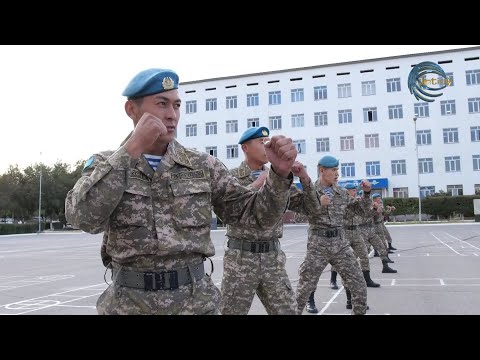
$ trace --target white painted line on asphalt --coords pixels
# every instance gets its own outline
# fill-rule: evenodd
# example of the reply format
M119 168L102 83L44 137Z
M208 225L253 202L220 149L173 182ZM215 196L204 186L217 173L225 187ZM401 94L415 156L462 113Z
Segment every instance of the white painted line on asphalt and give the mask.
M476 253L473 253L474 256L480 256Z
M441 285L444 286L445 286L445 284L443 280L444 279L439 279Z
M317 315L319 315L323 314L334 301L336 298L341 292L344 288L344 286L341 286L335 293L332 297L320 311Z
M441 240L431 232L429 234L435 238L440 242L446 246L450 249L457 254L462 256L464 254L462 254L458 252L450 246Z
M76 308L85 308L96 309L96 306L88 306L84 305L86 306L76 305L66 305L58 304L54 306L59 307Z
M478 250L480 250L480 248L476 246L471 244L468 242L464 240L459 239L454 236L453 236L448 233L446 233L446 234L454 239L458 240L456 241L460 241L464 243L465 243ZM463 245L462 248L464 248Z
M396 279L392 279L391 284L391 286L395 286Z
M428 254L427 252L426 256L430 256L429 252Z

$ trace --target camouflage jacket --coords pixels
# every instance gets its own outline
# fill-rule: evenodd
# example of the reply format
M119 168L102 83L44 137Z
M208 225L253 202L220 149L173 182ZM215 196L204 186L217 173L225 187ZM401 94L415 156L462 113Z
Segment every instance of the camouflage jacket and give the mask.
M262 229L254 223L247 227L241 226L240 224L228 225L227 228L226 236L253 241L267 241L273 239L281 238L283 235L283 219L282 217L274 227L267 229ZM289 201L284 210L288 209L293 211L305 213L304 197L302 191L298 189L295 185L291 185ZM256 180L251 175L251 170L247 165L246 161L242 161L239 167L230 170L231 175L235 177L243 186L248 187ZM263 170L269 170L269 168L264 165Z
M370 208L372 202L369 193L360 198L351 197L346 189L337 186L336 184L332 185L333 192L333 196L331 199L331 204L327 206L321 206L320 202L320 198L322 195L326 195L323 188L320 183L320 178L315 183L316 193L314 199L309 199L309 201L313 201L315 203L309 208L315 207L315 211L312 211L307 214L310 226L310 229L319 229L335 227L339 228L343 228L345 224L345 216L347 209L357 212L366 211Z
M118 150L95 154L91 165L85 168L81 177L67 195L65 208L67 221L89 233L106 232L101 261L108 262L107 256L117 263L132 265L150 263L144 258L155 259L170 256L194 255L211 256L215 254L215 249L210 237L210 228L213 210L226 224L239 224L244 227L256 226L267 230L277 225L282 217L288 201L288 191L293 179L283 179L270 170L265 186L259 191L253 191L242 186L234 177L230 176L225 165L213 156L183 147L175 140L171 142L156 171L152 169L145 158L132 159L124 147L127 138Z

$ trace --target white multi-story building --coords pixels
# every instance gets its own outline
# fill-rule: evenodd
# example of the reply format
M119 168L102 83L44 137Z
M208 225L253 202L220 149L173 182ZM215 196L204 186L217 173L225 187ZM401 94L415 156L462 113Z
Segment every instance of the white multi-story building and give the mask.
M307 166L307 170L312 179L317 179L317 163L321 157L328 154L339 158L340 183L368 178L383 196L398 197L417 197L420 191L422 196L441 191L450 192L455 195L468 195L480 190L480 47L469 48L292 69L180 83L180 92L183 103L181 118L177 132L179 141L186 146L207 152L219 158L229 169L238 166L244 157L238 141L243 132L250 126L267 126L271 135L281 134L292 138L297 146L299 155L297 159ZM442 90L443 94L432 102L418 100L410 93L407 80L412 67L425 60L439 64L453 83ZM437 75L427 74L425 80L438 79Z

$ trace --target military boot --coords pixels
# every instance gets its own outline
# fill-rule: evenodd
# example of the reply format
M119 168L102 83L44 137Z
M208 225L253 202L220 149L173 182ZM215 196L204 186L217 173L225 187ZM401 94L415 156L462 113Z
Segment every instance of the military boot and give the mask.
M388 265L388 261L386 260L382 260L382 261L383 266L382 273L397 273L397 270L395 270L389 267Z
M315 290L310 294L310 296L307 302L306 311L309 313L317 313L319 312L315 304L314 297Z
M353 308L351 300L351 293L349 289L345 288L346 292L347 299L346 308L347 309L351 309ZM368 304L366 309L369 310L369 307Z
M337 272L335 271L331 271L331 277L330 284L330 288L335 290L339 289L336 280L337 276Z
M374 250L374 257L379 257L379 252L378 254L377 250Z
M398 250L392 246L392 243L389 243L389 248L387 249L392 250Z
M370 275L370 271L366 270L368 271L363 271L364 278L366 282L368 288L369 287L380 287L380 284L376 283L371 279Z

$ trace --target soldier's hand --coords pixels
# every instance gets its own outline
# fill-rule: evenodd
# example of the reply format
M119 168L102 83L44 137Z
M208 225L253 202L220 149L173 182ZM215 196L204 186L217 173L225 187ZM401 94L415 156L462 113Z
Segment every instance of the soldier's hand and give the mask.
M261 188L264 184L268 174L268 171L262 171L259 175L257 179L252 183L252 187L257 190Z
M292 173L300 179L302 183L306 184L306 183L310 182L310 179L306 170L304 166L301 162L297 161L295 161L291 169Z
M161 119L147 112L145 112L136 125L131 137L129 139L126 144L127 151L133 158L137 158L156 141L159 136L166 135L168 132L166 127L163 123Z
M288 138L282 135L274 135L270 140L265 143L265 149L267 157L277 175L284 178L287 178L290 172L297 155L297 151L295 146L293 143L291 138Z
M322 206L327 206L331 204L331 202L330 197L326 195L322 195L320 198L320 202Z
M371 183L367 180L365 179L361 181L360 185L363 191L368 193L369 192L371 191Z

